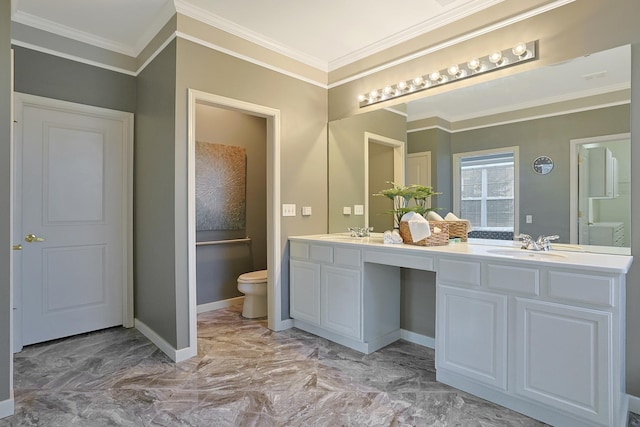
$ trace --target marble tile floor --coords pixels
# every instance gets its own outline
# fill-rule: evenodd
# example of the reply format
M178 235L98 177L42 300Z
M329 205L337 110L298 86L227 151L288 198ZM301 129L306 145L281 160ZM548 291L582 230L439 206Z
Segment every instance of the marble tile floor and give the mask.
M249 320L241 317L239 306L198 315L198 356L176 365L135 329L115 328L27 347L14 358L16 415L0 420L0 427L13 426L333 426L544 426L540 422L439 383L435 382L434 351L402 340L369 355L362 354L296 329L276 333L267 329L265 320Z

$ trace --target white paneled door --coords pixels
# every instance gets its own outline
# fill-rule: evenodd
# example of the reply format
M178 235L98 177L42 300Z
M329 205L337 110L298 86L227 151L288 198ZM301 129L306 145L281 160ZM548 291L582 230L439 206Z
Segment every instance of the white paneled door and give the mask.
M14 238L21 241L19 283L21 299L16 305L22 321L22 345L26 345L123 324L123 313L126 309L123 299L127 291L128 260L127 227L129 159L127 128L128 122L88 107L65 104L59 108L24 101L20 106L16 150L16 187L19 217Z

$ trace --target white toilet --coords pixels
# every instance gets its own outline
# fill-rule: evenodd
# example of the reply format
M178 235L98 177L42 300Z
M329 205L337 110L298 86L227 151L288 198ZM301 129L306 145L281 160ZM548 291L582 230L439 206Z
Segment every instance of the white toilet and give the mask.
M242 313L242 316L246 318L257 318L267 316L267 270L261 270L242 274L238 278L238 290L245 294Z

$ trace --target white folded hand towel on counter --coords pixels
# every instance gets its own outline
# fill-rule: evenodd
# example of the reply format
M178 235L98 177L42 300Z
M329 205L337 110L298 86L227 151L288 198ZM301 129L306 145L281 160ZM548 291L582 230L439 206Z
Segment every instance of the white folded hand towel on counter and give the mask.
M401 220L407 222L411 235L413 242L417 242L432 235L431 234L429 223L423 216L415 212L409 212L404 214Z
M383 236L383 240L385 244L399 244L403 243L403 242L402 238L397 230L390 231L388 230L384 232Z
M434 211L429 211L426 218L427 220L436 221L444 221L444 220L439 214Z

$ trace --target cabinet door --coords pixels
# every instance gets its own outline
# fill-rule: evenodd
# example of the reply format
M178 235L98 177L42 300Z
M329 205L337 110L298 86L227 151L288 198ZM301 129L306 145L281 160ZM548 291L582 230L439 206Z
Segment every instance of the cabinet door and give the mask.
M546 302L523 299L518 299L516 303L516 359L515 363L516 381L515 393L521 396L593 421L603 425L610 425L612 409L612 394L609 390L608 376L611 366L611 317L610 313Z
M321 282L322 308L321 323L324 328L351 338L361 339L361 312L362 298L361 271L330 266L322 266Z
M504 390L507 386L507 296L438 285L437 290L436 360L438 369L442 368Z
M309 322L319 326L320 323L320 274L321 268L319 264L294 260L290 260L290 313L291 317Z

